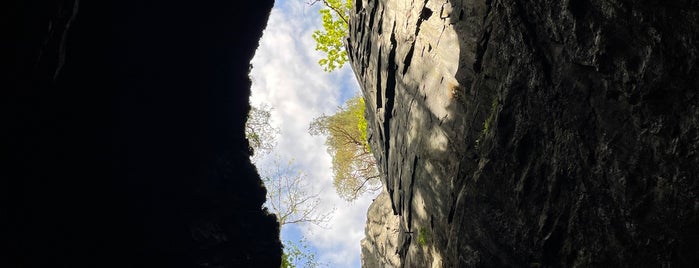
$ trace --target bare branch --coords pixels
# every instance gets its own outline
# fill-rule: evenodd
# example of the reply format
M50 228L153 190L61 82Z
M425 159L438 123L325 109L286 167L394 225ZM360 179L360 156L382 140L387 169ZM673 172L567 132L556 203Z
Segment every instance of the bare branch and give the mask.
M309 192L310 187L307 183L305 173L297 172L292 169L292 163L282 164L280 159L276 158L272 168L267 170L260 170L264 174L263 178L268 190L268 199L266 204L270 211L277 215L280 225L295 224L303 224L310 223L325 228L325 224L330 221L334 209L327 211L323 211L320 206L320 192Z

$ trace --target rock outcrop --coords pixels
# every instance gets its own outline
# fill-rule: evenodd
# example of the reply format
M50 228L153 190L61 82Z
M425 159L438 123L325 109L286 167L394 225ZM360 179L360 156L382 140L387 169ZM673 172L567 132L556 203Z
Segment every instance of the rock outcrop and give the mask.
M697 178L699 174L699 70L696 65L699 54L699 4L694 1L507 1L489 0L357 1L350 19L350 36L346 42L349 58L366 100L370 142L377 159L393 213L399 217L397 245L392 249L370 248L378 243L363 243L365 264L397 252L403 267L569 267L573 266L636 267L690 267L699 264L699 206ZM371 212L367 233L371 235L373 217Z
M397 253L399 233L399 222L400 218L394 214L391 205L391 200L386 192L382 192L374 200L370 206L367 214L366 237L361 241L362 253L362 267L401 267L401 261Z
M121 0L117 1L32 0L3 3L3 26L13 27L4 37L2 84L0 91L0 130L3 166L0 170L0 191L3 252L0 267L280 267L282 253L277 218L262 209L265 198L265 190L255 168L249 161L250 151L244 133L250 92L249 65L273 4L271 0L246 3L234 1Z

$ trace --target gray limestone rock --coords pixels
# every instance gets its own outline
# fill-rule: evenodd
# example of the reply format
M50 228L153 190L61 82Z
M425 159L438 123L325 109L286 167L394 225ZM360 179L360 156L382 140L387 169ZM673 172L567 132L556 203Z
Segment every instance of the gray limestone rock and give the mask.
M398 225L399 221L399 217L393 214L389 197L386 192L382 192L374 201L369 208L367 215L366 237L361 241L362 253L362 267L401 267L401 261L397 253L398 244L399 230Z
M630 1L610 0L564 1L432 0L412 1L357 1L351 17L349 37L346 42L349 58L366 100L370 142L379 164L392 212L399 217L397 243L362 243L366 268L397 251L402 267L569 267L573 266L638 267L689 267L699 264L699 207L697 179L699 172L699 69L695 66L699 55L699 4L695 1ZM369 212L368 234L376 228L377 218L386 216ZM372 245L394 246L394 250L372 249Z

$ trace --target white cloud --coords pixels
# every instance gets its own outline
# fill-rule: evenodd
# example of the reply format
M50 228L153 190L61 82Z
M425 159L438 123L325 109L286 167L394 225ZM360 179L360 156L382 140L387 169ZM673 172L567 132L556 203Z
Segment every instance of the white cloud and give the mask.
M280 130L276 152L282 157L295 159L295 164L307 174L314 191L321 191L322 204L327 210L333 207L337 209L326 229L310 226L301 227L302 231L309 241L318 251L318 258L332 267L359 267L360 249L360 241L364 236L364 229L367 209L373 197L367 196L349 204L339 198L335 193L332 183L331 161L324 144L324 138L311 136L307 132L308 126L312 119L323 113L330 114L347 98L356 94L359 90L354 75L347 65L342 69L331 74L325 73L316 62L323 56L314 50L315 42L311 37L312 32L321 26L320 18L317 14L318 7L308 7L301 1L277 1L268 21L268 25L252 63L253 67L251 74L253 80L251 104L267 103L273 107L272 116L274 123ZM262 159L259 163L262 170L269 160Z

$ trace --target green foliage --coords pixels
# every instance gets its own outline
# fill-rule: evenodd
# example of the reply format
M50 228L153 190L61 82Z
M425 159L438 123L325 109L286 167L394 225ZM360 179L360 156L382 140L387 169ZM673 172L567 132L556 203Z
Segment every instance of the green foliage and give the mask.
M356 116L357 123L357 127L361 136L361 140L364 141L367 151L371 152L371 150L368 141L367 135L367 131L368 123L364 115L365 107L365 101L362 97L361 99L360 97L358 107L356 107L353 111L355 118Z
M425 246L430 236L429 232L426 228L422 227L420 227L418 231L418 244L422 246Z
M481 141L482 141L490 130L492 122L495 120L497 109L499 102L497 98L496 98L492 101L491 106L491 108L489 114L489 115L483 123L483 128L481 132L480 137L475 141L476 145L476 146L480 146Z
M289 256L285 251L282 255L282 257L281 268L291 268L296 266L291 262L291 261Z
M282 261L281 268L312 267L310 268L318 267L320 264L317 259L315 253L311 252L309 248L306 240L302 238L302 239L297 242L289 240L284 241L284 251L282 257Z
M321 2L327 7L319 10L322 20L323 30L317 30L311 35L316 42L316 50L321 51L326 53L327 57L319 60L319 64L327 73L340 68L348 61L347 53L344 47L343 39L348 35L348 24L349 12L352 6L352 0L318 0L312 3Z
M485 134L490 131L490 127L492 123L495 118L496 113L497 109L498 101L497 99L494 99L491 105L490 113L489 114L488 118L484 121L483 126L483 134Z
M339 196L348 201L352 201L367 191L375 191L381 188L375 160L368 144L366 131L367 123L364 117L365 104L363 98L355 97L347 101L343 107L338 107L338 111L331 116L323 115L314 119L309 128L309 132L313 135L326 135L326 145L333 161L334 185Z

